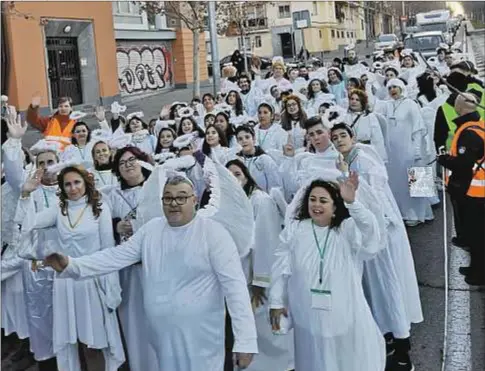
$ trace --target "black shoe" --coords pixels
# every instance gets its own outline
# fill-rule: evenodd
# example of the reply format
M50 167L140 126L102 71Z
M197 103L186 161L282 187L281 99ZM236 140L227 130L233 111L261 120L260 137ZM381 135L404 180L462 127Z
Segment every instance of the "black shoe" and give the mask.
M466 248L468 247L465 241L462 240L464 239L460 239L457 237L452 237L451 241L453 245L462 248Z
M397 362L399 361L395 362L392 368L392 371L415 371L415 368L411 361L407 362Z
M460 267L459 269L459 273L462 275L466 276L470 274L471 272L471 267Z
M473 286L481 286L485 285L485 277L478 277L471 274L465 277L465 282L470 285Z

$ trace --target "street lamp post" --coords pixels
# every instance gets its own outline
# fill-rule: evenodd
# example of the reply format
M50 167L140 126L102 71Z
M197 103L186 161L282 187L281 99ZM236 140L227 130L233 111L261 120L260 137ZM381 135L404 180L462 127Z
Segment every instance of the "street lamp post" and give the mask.
M213 88L214 96L216 96L220 86L220 67L218 45L217 33L216 16L216 5L214 1L210 1L209 4L208 14L209 18L209 28L211 49L212 59L212 68Z

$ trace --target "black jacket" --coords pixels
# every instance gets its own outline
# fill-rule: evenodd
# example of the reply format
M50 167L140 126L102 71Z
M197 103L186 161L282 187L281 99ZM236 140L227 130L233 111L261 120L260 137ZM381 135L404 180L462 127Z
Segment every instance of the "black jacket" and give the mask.
M447 191L454 196L464 196L469 188L472 179L474 175L473 169L475 164L479 164L479 160L484 157L485 149L485 144L481 137L473 130L465 129L459 136L457 144L457 153L455 157L448 154L439 156L437 160L439 164L452 171L449 181ZM454 120L458 128L468 122L476 122L480 121L480 116L477 111L460 117Z
M438 154L439 152L439 148L446 145L447 137L448 139L449 130L445 115L442 106L440 106L437 111L435 119L434 128L434 139L435 147ZM453 108L457 97L457 93L453 93L446 101L447 104L448 102Z

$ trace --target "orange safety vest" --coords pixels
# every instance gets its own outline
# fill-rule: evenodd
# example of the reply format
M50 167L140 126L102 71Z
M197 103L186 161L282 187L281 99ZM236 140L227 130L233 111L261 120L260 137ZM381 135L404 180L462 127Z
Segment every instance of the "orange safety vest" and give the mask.
M43 133L45 140L49 142L58 142L61 146L61 151L63 151L65 147L71 144L72 130L76 122L75 120L70 120L67 126L61 131L61 126L59 121L56 117L52 117L49 122L46 129Z
M473 169L473 177L466 195L469 197L480 198L485 198L485 156L478 160ZM472 130L479 135L485 144L485 122L482 120L477 122L467 122L458 128L452 141L450 151L450 155L456 157L458 153L457 143L461 133L465 130ZM451 171L448 170L447 174L446 183L447 185Z

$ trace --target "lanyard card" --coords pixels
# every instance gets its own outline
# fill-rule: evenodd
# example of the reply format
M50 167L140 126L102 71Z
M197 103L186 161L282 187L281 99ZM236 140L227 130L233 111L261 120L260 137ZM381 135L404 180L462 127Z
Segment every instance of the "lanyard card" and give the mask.
M311 289L312 303L312 309L316 309L330 311L332 310L332 298L331 291L327 290L317 289Z

